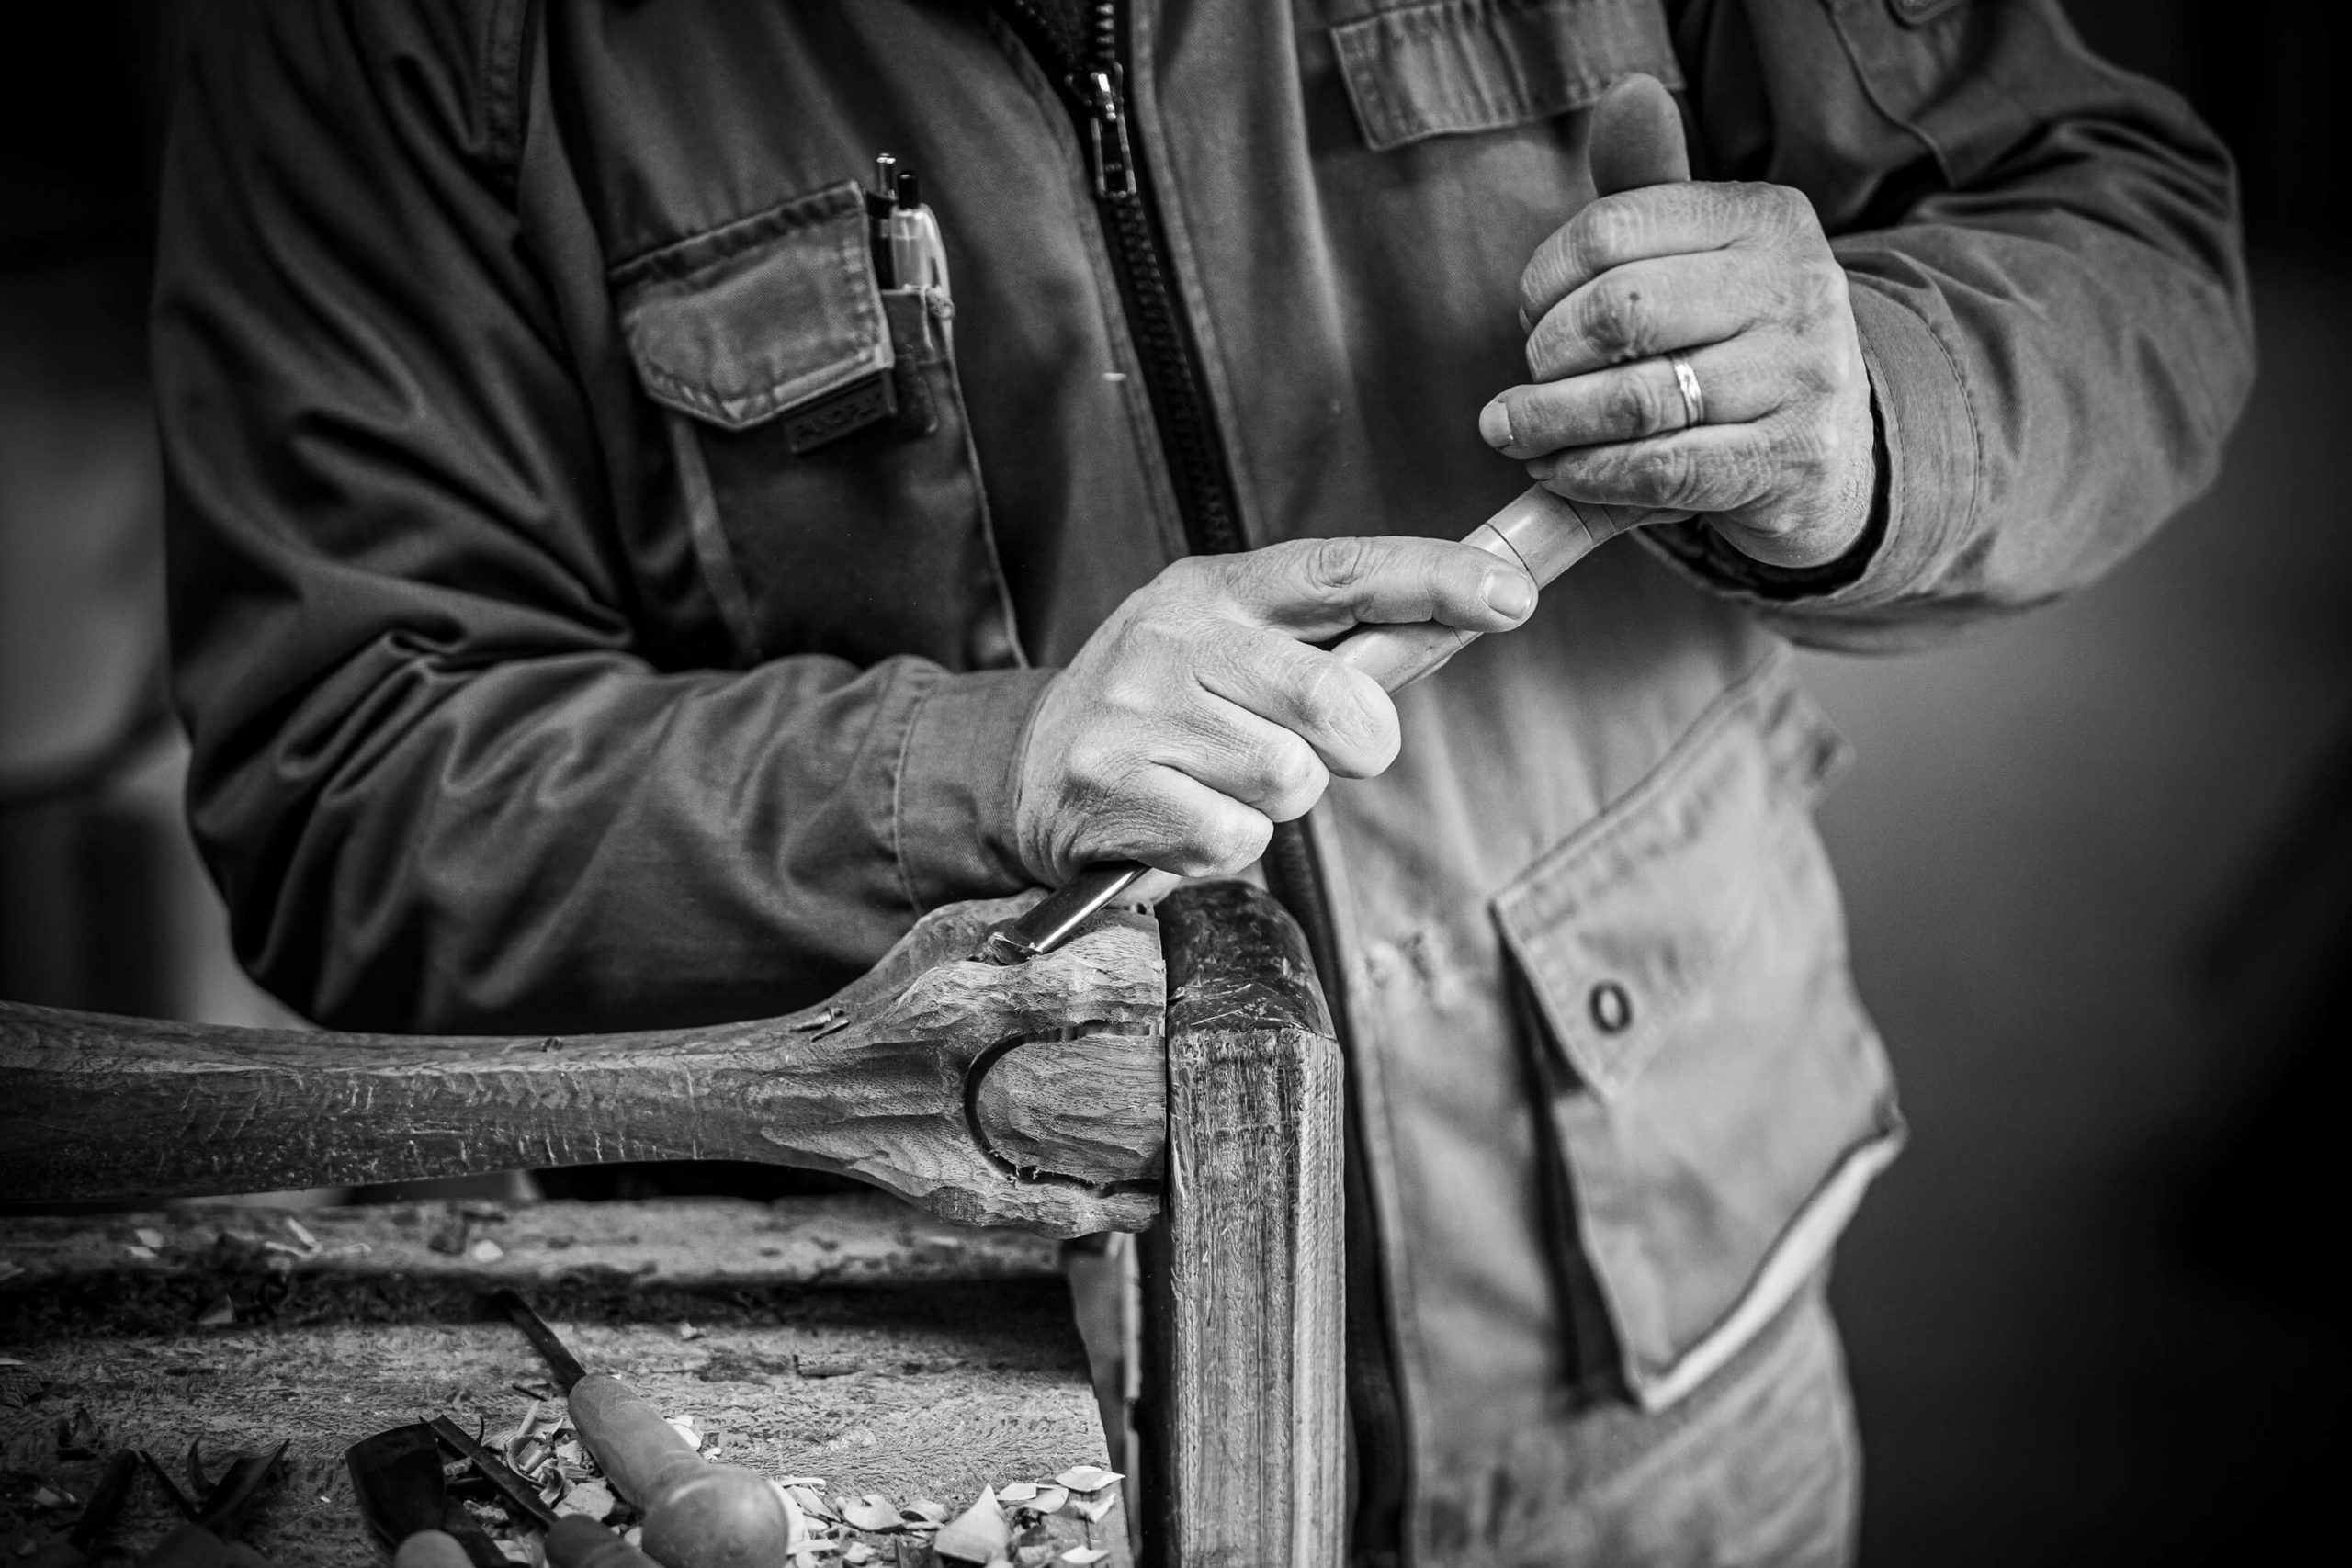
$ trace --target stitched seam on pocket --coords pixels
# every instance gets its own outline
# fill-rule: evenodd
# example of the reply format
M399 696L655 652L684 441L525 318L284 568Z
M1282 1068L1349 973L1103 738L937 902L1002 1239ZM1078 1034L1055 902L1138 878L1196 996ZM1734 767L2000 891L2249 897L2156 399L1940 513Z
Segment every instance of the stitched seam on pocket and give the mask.
M1329 31L1344 85L1368 147L1384 152L1433 136L1494 130L1584 108L1614 82L1638 71L1654 74L1671 88L1684 84L1660 15L1647 0L1430 0L1423 5L1388 11L1332 27ZM1541 83L1529 65L1548 61L1557 67L1556 79ZM1449 53L1428 47L1449 40L1458 46Z
M893 351L861 225L844 220L863 216L863 198L853 182L846 181L621 262L608 271L631 360L649 396L685 414L733 428L745 428L893 365ZM830 271L838 287L820 289L823 308L842 312L829 341L810 345L798 356L779 353L753 377L763 384L730 392L713 388L664 361L655 331L642 325L645 318L764 266L795 266ZM810 236L830 228L839 231L827 247L808 243Z
M749 592L726 536L698 436L686 417L670 410L662 416L667 431L686 512L690 541L741 661L747 667L761 658L761 641Z

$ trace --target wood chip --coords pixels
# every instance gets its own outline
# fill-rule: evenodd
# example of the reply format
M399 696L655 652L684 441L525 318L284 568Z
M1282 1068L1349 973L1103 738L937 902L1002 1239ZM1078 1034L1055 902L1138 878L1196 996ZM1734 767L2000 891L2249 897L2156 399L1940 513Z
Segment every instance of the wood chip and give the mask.
M828 1521L837 1521L841 1517L833 1506L809 1485L797 1482L786 1482L786 1490L804 1516ZM822 1481L819 1479L814 1484L822 1485Z
M1073 1512L1090 1522L1098 1521L1117 1504L1120 1495L1116 1490L1107 1489L1091 1495L1071 1497L1069 1506Z
M919 1517L933 1527L944 1525L951 1516L951 1510L944 1506L927 1498L920 1498L908 1503L901 1510L902 1515Z
M1065 1471L1056 1477L1057 1482L1075 1494L1089 1494L1100 1491L1124 1479L1124 1475L1090 1464L1082 1464Z
M862 1541L853 1541L842 1553L844 1564L854 1565L863 1564L875 1560L877 1554Z
M1008 1505L1026 1505L1032 1503L1038 1495L1039 1487L1034 1483L1022 1482L1009 1484L1001 1488L998 1494L1000 1502Z
M616 1506L616 1499L608 1485L601 1480L588 1480L571 1486L555 1506L559 1515L578 1514L600 1523Z
M1100 1563L1110 1555L1105 1549L1087 1546L1073 1548L1062 1553L1058 1561L1069 1564L1082 1565Z
M1036 1497L1028 1506L1040 1515L1049 1516L1059 1512L1068 1503L1071 1495L1068 1488L1057 1483L1040 1488Z
M503 1258L505 1254L503 1247L492 1238L485 1236L474 1241L465 1253L469 1261L481 1265L494 1264Z
M314 1253L321 1250L321 1245L313 1234L297 1219L290 1215L283 1216L283 1222L286 1228L306 1250Z
M134 1234L139 1243L149 1249L161 1249L164 1244L164 1237L161 1232L151 1227L139 1227Z
M153 1260L158 1255L151 1246L134 1244L126 1246L125 1250L131 1258Z
M985 1487L969 1508L942 1529L933 1542L933 1551L941 1558L988 1565L1004 1557L1011 1543L1011 1529L992 1487Z
M684 1341L692 1341L704 1337L704 1331L689 1321L681 1320L676 1326L677 1337Z
M833 1500L835 1511L842 1520L857 1529L878 1532L899 1529L901 1524L899 1510L879 1494L868 1494L859 1500L848 1503L837 1497Z
M196 1320L197 1325L209 1327L232 1325L237 1322L234 1304L228 1297L223 1296Z

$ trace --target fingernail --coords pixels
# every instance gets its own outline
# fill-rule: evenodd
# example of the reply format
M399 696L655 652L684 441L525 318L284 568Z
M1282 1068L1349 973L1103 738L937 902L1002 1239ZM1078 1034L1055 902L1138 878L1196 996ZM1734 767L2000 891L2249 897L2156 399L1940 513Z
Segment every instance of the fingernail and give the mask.
M1493 573L1487 578L1484 587L1485 599L1493 610L1514 620L1521 619L1532 610L1536 597L1533 587L1525 577L1511 573Z
M1478 426L1481 436L1489 445L1498 448L1507 447L1511 443L1512 434L1510 412L1503 399L1498 397L1483 407L1478 416Z

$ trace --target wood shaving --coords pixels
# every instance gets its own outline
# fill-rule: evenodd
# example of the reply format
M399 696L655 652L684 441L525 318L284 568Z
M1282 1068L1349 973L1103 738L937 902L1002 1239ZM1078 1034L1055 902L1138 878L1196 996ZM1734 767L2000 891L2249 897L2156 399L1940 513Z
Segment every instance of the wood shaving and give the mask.
M1069 1506L1072 1511L1091 1523L1098 1521L1118 1503L1120 1495L1114 1490L1105 1490L1089 1496L1072 1496Z
M139 1244L152 1250L160 1250L164 1244L162 1233L151 1227L140 1227L134 1233Z
M1054 1479L1074 1494L1089 1494L1098 1492L1124 1479L1124 1475L1090 1464L1081 1464L1064 1471Z
M133 1244L126 1246L125 1250L130 1257L142 1259L153 1259L158 1256L154 1248L149 1246Z
M283 1216L284 1226L306 1252L314 1254L322 1250L321 1245L314 1235L298 1219L290 1215Z
M998 1490L999 1502L1008 1505L1025 1505L1035 1501L1040 1489L1035 1483L1023 1482L1008 1484Z
M505 1258L504 1248L493 1239L484 1236L474 1241L466 1252L466 1257L474 1263L483 1265L495 1263Z
M985 1486L971 1506L940 1530L933 1544L934 1552L942 1558L989 1565L1004 1558L1011 1544L1012 1530L993 1488Z
M1050 1516L1058 1512L1068 1504L1071 1495L1068 1488L1057 1483L1041 1487L1035 1498L1028 1506L1042 1516Z
M879 1494L868 1494L855 1502L846 1502L837 1497L833 1500L834 1511L841 1519L856 1529L878 1533L901 1528L902 1522L899 1509Z
M1109 1556L1108 1551L1101 1548L1088 1546L1073 1548L1062 1553L1058 1561L1074 1565L1086 1565L1101 1562Z
M616 1499L608 1485L601 1480L586 1480L571 1485L554 1506L559 1515L580 1514L600 1523L614 1510Z

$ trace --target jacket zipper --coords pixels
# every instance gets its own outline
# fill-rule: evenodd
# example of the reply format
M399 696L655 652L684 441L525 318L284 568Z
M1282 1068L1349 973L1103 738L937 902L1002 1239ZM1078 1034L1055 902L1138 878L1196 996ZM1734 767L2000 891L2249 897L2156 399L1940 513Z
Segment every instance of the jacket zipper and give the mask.
M1061 93L1085 139L1098 213L1109 238L1125 308L1191 550L1199 554L1227 553L1244 548L1231 470L1205 395L1199 355L1176 295L1165 239L1130 124L1124 6L1117 0L1091 0L1079 57L1074 59L1036 0L998 0L1001 11ZM1396 1562L1401 1550L1405 1440L1362 1139L1357 1125L1359 1096L1350 1095L1346 1163L1348 1392L1356 1450L1356 1507L1350 1539L1354 1561ZM1279 825L1265 861L1271 889L1301 924L1324 985L1335 1028L1351 1049L1336 932L1314 847L1301 821Z

